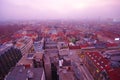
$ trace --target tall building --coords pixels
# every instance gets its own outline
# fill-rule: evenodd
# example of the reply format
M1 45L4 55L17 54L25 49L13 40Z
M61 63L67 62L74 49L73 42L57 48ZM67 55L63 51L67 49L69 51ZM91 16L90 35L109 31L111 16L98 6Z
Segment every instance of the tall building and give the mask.
M12 46L5 44L3 45L1 45L0 48L0 80L3 80L5 76L6 75L7 75L11 68L15 66L18 61L19 61L22 56L21 51L19 49L15 48Z
M51 64L50 59L48 55L45 55L44 58L44 66L46 78L46 80L51 80L52 79L51 75L52 77L51 70Z

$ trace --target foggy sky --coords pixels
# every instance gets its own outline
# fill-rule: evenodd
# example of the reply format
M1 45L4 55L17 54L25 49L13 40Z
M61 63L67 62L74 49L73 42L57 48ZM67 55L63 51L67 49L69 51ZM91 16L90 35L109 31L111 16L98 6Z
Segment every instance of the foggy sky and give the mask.
M97 17L104 18L120 18L120 0L0 0L0 20L18 20L41 19L72 19L89 18L99 18Z

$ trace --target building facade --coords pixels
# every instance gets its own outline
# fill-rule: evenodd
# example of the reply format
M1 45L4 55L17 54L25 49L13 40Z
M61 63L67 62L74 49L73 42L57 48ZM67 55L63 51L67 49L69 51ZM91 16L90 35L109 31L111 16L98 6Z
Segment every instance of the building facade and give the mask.
M22 55L20 50L16 48L12 47L14 46L9 46L3 45L1 46L0 47L0 80L3 80L5 76L6 75L7 75L11 68L15 66L17 62L21 59Z

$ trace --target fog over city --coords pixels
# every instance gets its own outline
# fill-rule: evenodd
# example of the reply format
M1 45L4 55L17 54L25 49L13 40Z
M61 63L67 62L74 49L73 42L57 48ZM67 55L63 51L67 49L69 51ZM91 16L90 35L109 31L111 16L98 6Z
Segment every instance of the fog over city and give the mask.
M0 20L23 20L40 19L77 19L86 18L90 19L107 18L120 18L120 0L0 0Z
M120 80L120 0L0 0L0 80Z

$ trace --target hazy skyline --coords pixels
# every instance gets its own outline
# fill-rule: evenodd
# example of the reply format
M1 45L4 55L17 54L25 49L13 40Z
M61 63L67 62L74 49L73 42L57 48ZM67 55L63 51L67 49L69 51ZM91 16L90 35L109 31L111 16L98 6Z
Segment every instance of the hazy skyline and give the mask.
M120 18L120 0L0 0L0 20L23 20L40 19L72 19L89 18L99 18L97 17L106 18Z

